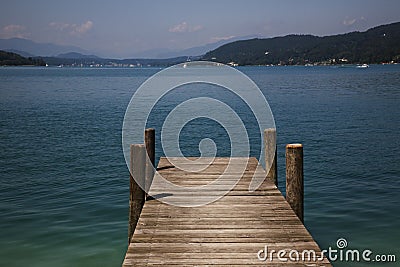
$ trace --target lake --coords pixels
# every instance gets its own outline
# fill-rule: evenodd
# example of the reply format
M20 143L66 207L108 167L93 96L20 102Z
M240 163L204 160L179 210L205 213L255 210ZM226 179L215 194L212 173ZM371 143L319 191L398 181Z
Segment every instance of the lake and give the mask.
M2 67L0 71L0 162L2 170L0 180L0 266L121 266L127 247L129 176L121 147L121 132L125 111L133 94L145 80L161 70L157 68L56 68ZM285 144L297 142L304 144L305 202L305 225L322 249L336 246L337 239L346 238L350 248L369 249L376 254L395 254L399 259L400 221L399 203L400 181L400 65L373 65L365 69L326 66L316 67L239 67L238 69L253 79L267 99L274 115L278 139L278 177L280 191L285 192ZM192 97L207 96L231 103L241 115L250 117L246 122L252 144L251 153L254 157L261 141L254 134L250 110L232 94L206 87L188 92L181 88L166 95L149 118L149 125L157 130L157 158L164 153L159 143L162 121L176 104ZM211 120L199 119L192 121L182 129L180 139L181 151L186 155L199 155L198 143L208 136L216 143L219 157L229 155L229 141L224 129ZM350 266L341 261L333 266Z

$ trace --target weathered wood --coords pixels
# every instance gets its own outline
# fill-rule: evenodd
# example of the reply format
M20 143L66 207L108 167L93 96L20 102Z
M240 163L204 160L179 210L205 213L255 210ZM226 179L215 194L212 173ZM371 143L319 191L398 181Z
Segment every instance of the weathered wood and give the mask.
M265 160L266 170L270 170L269 171L267 175L267 179L269 179L273 181L276 186L278 186L277 164L277 152L276 133L276 129L274 128L264 129L264 138L265 156Z
M155 161L155 129L153 128L149 128L145 130L145 135L144 133L145 139L145 144L147 155L146 159L146 163L145 192L148 192L152 182L154 175L155 165L154 167Z
M288 144L286 147L286 199L289 204L292 208L301 221L303 222L304 218L304 198L303 163L303 146L300 144Z
M131 239L136 227L145 199L145 193L143 189L145 185L145 171L146 155L145 146L141 144L132 144L130 147L130 197L129 202L130 206L129 213L128 239L130 244Z
M132 239L126 254L123 266L209 266L213 265L236 266L331 266L326 257L321 261L282 262L274 255L272 261L262 262L257 257L257 252L267 245L270 250L290 250L295 249L300 252L312 249L319 253L320 249L285 199L273 183L267 179L255 192L249 192L248 188L258 163L255 158L249 158L246 170L233 190L220 199L209 204L197 207L180 207L166 204L161 202L161 198L168 198L167 192L153 182L149 194L154 197L149 199L145 203ZM211 165L208 170L197 172L179 170L175 167L163 169L159 171L162 175L174 183L183 186L189 186L188 181L195 185L210 183L214 180L219 178L218 171L224 170L230 158L216 158ZM161 158L157 167L169 166L170 162L165 158ZM201 198L210 194L218 194L218 189L193 196ZM179 197L183 203L192 196L188 193L180 193ZM239 174L228 174L228 179L237 179ZM157 199L157 194L161 194L160 199ZM209 170L213 170L214 174L210 174ZM196 163L201 166L201 161ZM192 164L188 163L186 167Z

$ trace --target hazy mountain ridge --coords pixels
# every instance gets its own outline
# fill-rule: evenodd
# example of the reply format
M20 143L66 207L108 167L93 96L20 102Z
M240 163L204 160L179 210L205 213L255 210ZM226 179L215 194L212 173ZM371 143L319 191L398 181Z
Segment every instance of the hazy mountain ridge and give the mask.
M214 42L203 45L193 47L181 50L165 52L163 53L158 53L157 58L169 58L183 56L200 56L205 54L210 51L215 49L225 44L240 40L244 40L254 38L258 36L252 35L247 35L249 36L232 37Z
M0 39L0 50L16 53L26 57L47 57L70 58L100 58L95 54L97 54L75 46L67 46L48 43L38 43L27 39L17 38L12 38L10 39ZM200 56L211 50L215 49L223 45L234 41L248 39L256 37L256 36L233 37L215 42L180 50L175 50L164 48L153 49L140 52L134 53L128 58L141 58L146 59L150 58L155 59L164 59L180 57L184 56L188 57L193 56ZM106 55L101 58L108 58Z
M73 59L98 59L101 58L95 55L85 55L80 53L74 52L70 52L66 53L62 53L57 55L56 58Z
M0 39L0 50L11 51L9 52L18 51L21 53L27 53L34 56L55 56L59 54L70 52L75 52L83 54L89 54L89 52L81 48L74 46L70 46L58 45L51 43L38 43L31 40L19 38L12 38L8 39Z
M14 49L4 49L6 50L2 50L4 51L17 54L24 57L34 57L36 56L27 52Z

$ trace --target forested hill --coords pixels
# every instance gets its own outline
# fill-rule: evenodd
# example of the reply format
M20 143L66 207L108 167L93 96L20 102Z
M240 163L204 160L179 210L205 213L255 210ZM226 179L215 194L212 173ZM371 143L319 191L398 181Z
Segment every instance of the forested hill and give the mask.
M15 53L9 52L4 51L0 50L0 66L16 66L27 65L44 66L46 63L40 58L33 58L31 57L27 58Z
M282 37L263 39L253 39L233 42L222 46L205 54L202 59L224 63L244 65L256 65L283 64L281 65L315 64L372 63L379 63L400 62L400 22L376 27L364 32L353 32L345 34L336 35L321 37L309 35L290 35Z

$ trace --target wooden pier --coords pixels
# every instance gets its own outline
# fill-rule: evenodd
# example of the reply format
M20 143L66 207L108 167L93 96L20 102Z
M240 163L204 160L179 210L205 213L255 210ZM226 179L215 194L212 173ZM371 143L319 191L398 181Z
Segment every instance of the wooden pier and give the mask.
M253 265L258 266L331 266L327 258L319 259L314 259L311 250L315 251L317 258L321 255L319 247L302 223L302 214L296 214L276 186L276 176L265 180L257 190L249 193L249 185L253 175L267 175L261 168L256 158L236 158L236 160L244 161L247 166L244 174L238 174L234 171L226 177L238 180L235 176L240 175L240 179L231 191L218 200L203 206L193 207L181 207L164 203L174 195L164 191L162 187L158 186L156 181L151 185L149 195L144 204L132 236L123 263L123 267L134 266L208 266L212 265L241 266ZM204 185L208 184L218 178L226 169L230 158L215 158L211 164L199 162L193 157L193 169L202 170L194 172L181 170L173 165L165 158L161 158L158 165L158 172L169 181L186 187ZM182 193L182 201L194 196ZM289 161L299 162L289 156ZM180 158L174 158L174 163L179 162ZM295 200L295 209L300 209ZM295 181L295 187L299 187L299 182ZM278 255L280 250L286 251ZM287 147L288 153L292 147Z

